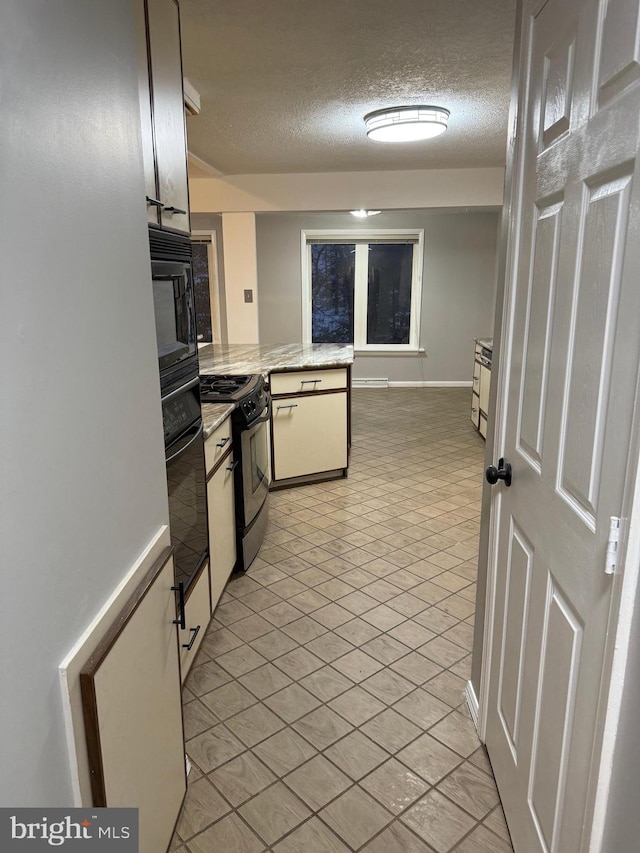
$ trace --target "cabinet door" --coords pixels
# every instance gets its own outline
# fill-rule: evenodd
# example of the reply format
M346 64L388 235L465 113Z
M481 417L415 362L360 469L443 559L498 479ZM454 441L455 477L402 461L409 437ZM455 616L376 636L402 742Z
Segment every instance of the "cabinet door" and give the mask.
M145 181L145 191L147 199L156 199L157 189L156 185L155 162L151 107L151 94L149 76L149 55L148 51L145 6L143 0L136 0L138 64L139 97L140 105L142 150ZM149 222L156 225L159 223L157 206L147 202L147 216Z
M186 788L182 714L175 619L174 566L170 553L160 558L128 602L81 672L80 678L94 806L102 807L139 807L140 853L155 853L166 850L170 842Z
M214 610L236 562L235 492L233 468L235 463L231 453L208 481L207 492L209 531L211 581L211 600L212 608Z
M489 396L491 377L491 372L486 366L480 366L480 385L479 402L480 408L485 414L488 413Z
M199 647L202 641L211 616L210 599L209 566L205 565L190 590L185 605L185 629L179 629L181 677L183 683L192 665Z
M278 480L346 468L347 464L347 393L337 393L300 397L281 398L273 401L272 421L274 456L274 479Z
M164 206L161 213L162 226L189 232L186 138L180 38L179 9L175 0L148 0L148 19L151 65L153 123L155 134L155 147L159 198ZM179 214L173 210L184 211Z
M480 410L479 398L477 394L473 393L472 395L471 416L471 420L476 429L479 427Z

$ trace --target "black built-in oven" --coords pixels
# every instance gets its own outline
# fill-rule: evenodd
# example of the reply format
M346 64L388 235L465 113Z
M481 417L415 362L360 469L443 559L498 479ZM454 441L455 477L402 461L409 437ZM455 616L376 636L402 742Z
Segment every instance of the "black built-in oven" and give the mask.
M182 584L186 596L208 555L208 535L203 427L200 408L199 391L199 381L197 377L164 397L162 403L171 536L174 554L176 584Z
M193 284L191 240L187 236L165 232L149 227L154 308L161 389L163 396L198 374L195 304Z

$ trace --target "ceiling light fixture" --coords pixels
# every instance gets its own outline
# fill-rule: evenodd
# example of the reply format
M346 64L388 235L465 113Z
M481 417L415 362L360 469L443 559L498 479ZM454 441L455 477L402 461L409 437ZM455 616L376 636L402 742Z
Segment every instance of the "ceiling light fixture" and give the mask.
M350 211L351 215L358 218L365 218L376 215L380 214L382 212L379 210L369 210L361 209L359 210L354 210Z
M419 105L421 106L403 106L376 110L364 116L368 137L376 141L397 142L417 141L432 138L446 131L450 114L449 110L441 107Z

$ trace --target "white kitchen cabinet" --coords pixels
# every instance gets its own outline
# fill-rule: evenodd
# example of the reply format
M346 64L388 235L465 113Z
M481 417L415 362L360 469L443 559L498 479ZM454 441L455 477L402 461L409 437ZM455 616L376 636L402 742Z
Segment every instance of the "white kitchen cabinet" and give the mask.
M471 409L471 421L483 438L486 438L491 378L492 351L483 343L476 341L474 356L473 373L473 383Z
M189 233L186 131L182 74L179 9L177 0L136 0L138 19L139 83L141 122L148 218L149 223Z
M235 488L234 481L234 457L231 445L231 423L228 417L205 442L205 457L207 461L207 494L209 538L211 590L211 612L215 609L236 562Z
M183 684L192 665L203 638L211 616L209 565L205 563L197 577L193 582L186 597L185 606L185 629L179 628L181 680Z
M80 679L89 765L91 775L92 805L98 807L137 807L139 811L140 853L154 853L168 849L186 790L182 712L176 625L176 598L173 590L174 568L171 551L168 547L127 602L81 671Z
M346 391L332 393L321 393L281 397L273 400L272 417L273 472L275 481L336 471L345 472L348 462L348 449L347 419L348 396Z

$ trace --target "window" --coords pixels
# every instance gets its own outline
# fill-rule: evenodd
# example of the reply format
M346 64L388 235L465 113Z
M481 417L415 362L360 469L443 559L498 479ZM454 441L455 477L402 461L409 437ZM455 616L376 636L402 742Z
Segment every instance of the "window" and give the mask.
M305 342L324 343L353 343L357 351L416 351L419 345L419 316L421 300L422 230L413 232L380 231L302 232L303 249L303 337Z

